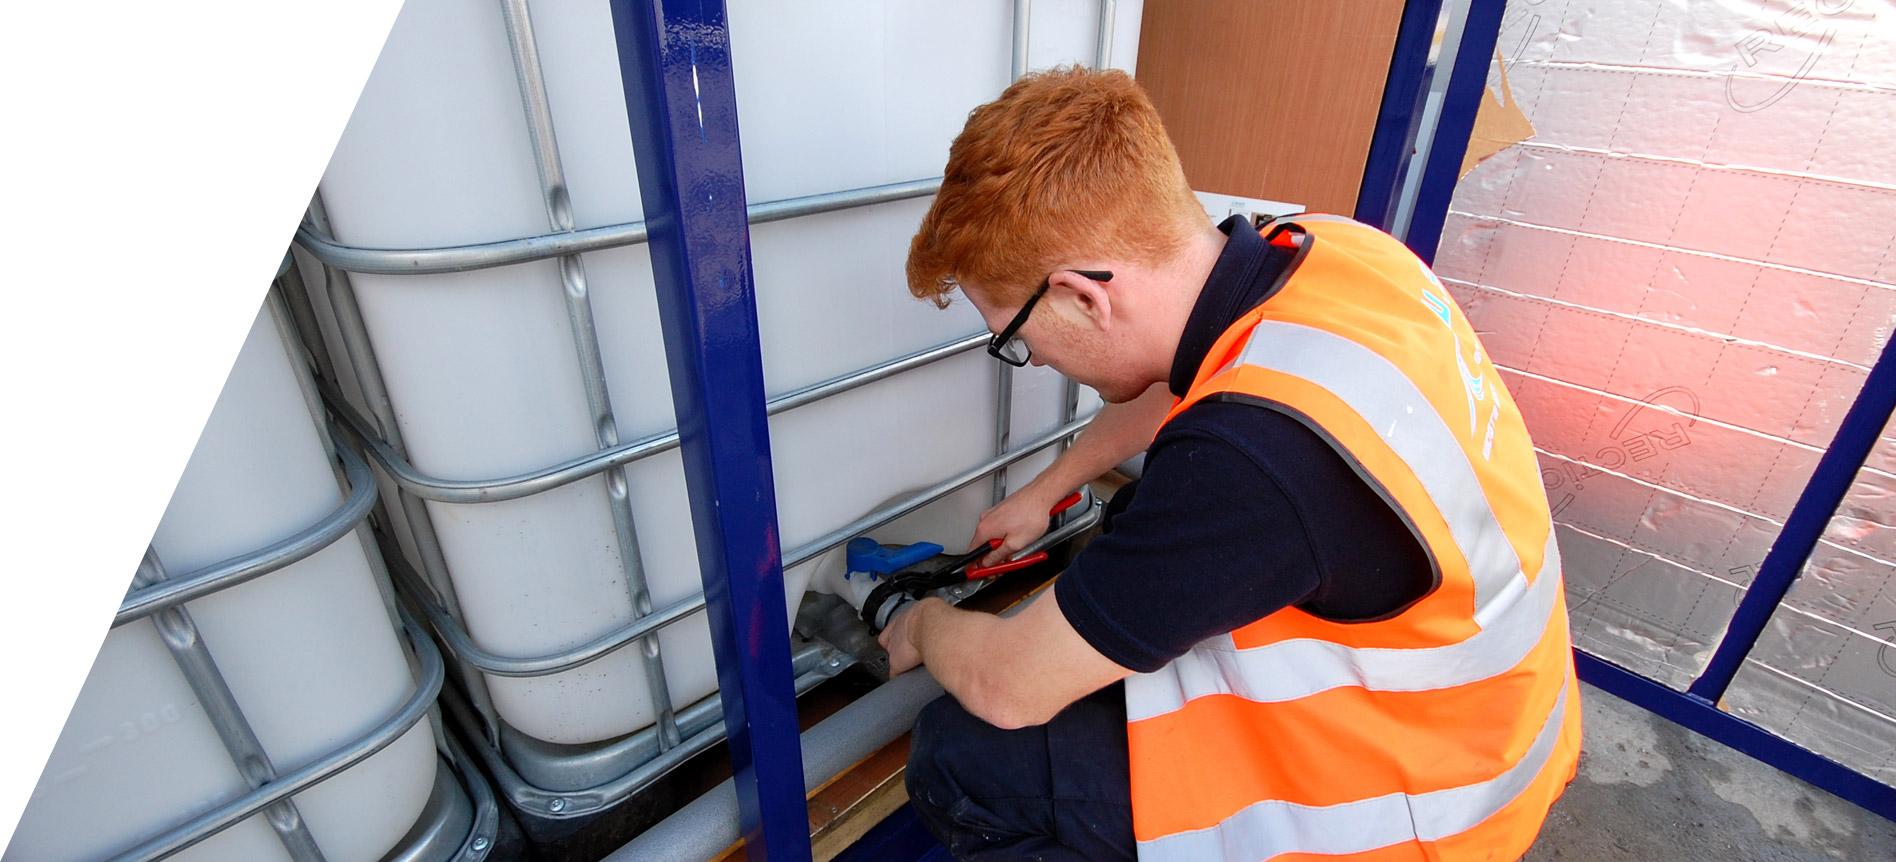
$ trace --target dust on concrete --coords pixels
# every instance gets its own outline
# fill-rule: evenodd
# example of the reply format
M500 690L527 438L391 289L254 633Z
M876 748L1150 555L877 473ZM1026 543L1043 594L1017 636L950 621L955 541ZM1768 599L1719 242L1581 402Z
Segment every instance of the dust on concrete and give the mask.
M1896 824L1599 690L1584 689L1585 737L1579 775L1550 814L1539 840L1525 858L1530 862L1591 862L1595 860L1665 860L1669 862L1730 862L1737 859L1776 862L1822 862L1896 859Z

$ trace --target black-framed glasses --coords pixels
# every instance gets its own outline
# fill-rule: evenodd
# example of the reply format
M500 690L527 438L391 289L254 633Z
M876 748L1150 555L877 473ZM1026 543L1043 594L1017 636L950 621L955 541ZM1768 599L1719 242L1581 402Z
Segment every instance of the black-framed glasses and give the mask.
M1050 275L1036 290L1004 329L990 338L988 349L989 354L995 358L1016 367L1024 367L1031 358L1031 350L1026 342L1017 337L1017 333L1025 324L1033 308L1050 287ZM1114 274L1109 271L1065 270L1072 273L1100 282L1110 282Z

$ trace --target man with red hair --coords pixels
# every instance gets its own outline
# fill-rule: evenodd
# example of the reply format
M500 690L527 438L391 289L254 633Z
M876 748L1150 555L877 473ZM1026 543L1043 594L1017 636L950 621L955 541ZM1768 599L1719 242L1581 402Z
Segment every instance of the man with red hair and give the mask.
M949 694L923 710L915 730L907 784L916 810L960 859L1516 858L1526 850L1578 762L1579 722L1558 556L1535 456L1520 415L1467 321L1428 268L1389 235L1336 216L1294 216L1257 228L1236 217L1214 227L1199 208L1154 108L1129 76L1065 68L1023 78L973 113L951 150L941 189L910 246L910 291L944 306L959 289L995 333L989 350L1000 362L1047 365L1097 390L1109 404L1056 464L981 518L974 546L999 537L1002 558L1038 536L1052 501L1143 448L1145 476L1113 498L1103 530L1041 600L1005 620L926 599L896 618L882 637L896 673L925 662Z

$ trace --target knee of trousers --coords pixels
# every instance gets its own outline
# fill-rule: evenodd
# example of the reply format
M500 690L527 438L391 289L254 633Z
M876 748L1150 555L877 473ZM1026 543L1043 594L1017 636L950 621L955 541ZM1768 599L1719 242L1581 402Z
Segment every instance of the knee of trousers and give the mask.
M912 803L944 812L964 795L956 774L965 759L957 744L971 738L979 719L970 714L950 695L944 695L923 707L918 716L911 735L911 748L905 780Z

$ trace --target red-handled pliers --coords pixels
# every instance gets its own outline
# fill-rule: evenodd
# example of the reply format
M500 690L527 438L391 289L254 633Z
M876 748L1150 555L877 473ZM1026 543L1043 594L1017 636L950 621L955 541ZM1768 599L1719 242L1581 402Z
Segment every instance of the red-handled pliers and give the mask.
M889 602L899 596L915 600L932 591L964 582L983 580L1044 562L1049 555L1043 550L1012 560L985 567L972 565L983 556L998 548L1002 540L994 539L984 546L949 560L945 564L928 566L928 571L907 570L893 574L874 588L866 598L861 609L861 616L877 633L899 605ZM1051 518L1077 505L1083 498L1082 492L1074 492L1057 503L1048 513Z
M1044 549L1013 560L1009 560L988 566L969 566L965 573L967 581L981 580L1022 569L1048 560L1048 554ZM1080 503L1083 498L1083 492L1075 491L1062 499L1049 510L1049 518L1055 517ZM984 547L972 553L971 562L1000 547L1002 540L998 538L992 540Z

